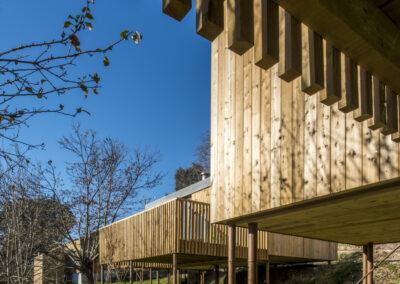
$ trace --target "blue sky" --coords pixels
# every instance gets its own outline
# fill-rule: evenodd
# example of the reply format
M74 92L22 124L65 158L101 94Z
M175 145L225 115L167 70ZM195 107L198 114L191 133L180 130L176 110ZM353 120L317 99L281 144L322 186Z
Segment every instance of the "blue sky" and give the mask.
M146 195L156 198L174 190L174 172L179 167L189 166L194 159L195 148L198 144L200 136L209 129L210 121L210 43L195 33L195 17L194 8L180 23L161 13L161 0L97 0L91 12L95 18L93 32L85 31L80 38L82 45L95 47L103 46L117 39L121 31L127 29L140 31L143 35L143 42L137 47L131 42L122 44L108 56L111 63L108 68L103 67L101 58L91 58L89 62L84 61L82 71L86 73L96 71L100 74L102 87L98 96L91 95L85 101L82 92L73 92L61 99L49 100L49 104L57 105L61 102L71 109L82 106L91 112L91 116L81 115L75 120L80 122L83 127L95 129L101 137L109 136L119 139L129 147L149 145L161 151L162 157L160 169L167 174L162 185ZM78 14L84 1L76 0L14 0L0 2L0 22L2 38L0 45L2 51L20 44L56 38L60 35L62 26L68 14ZM61 172L68 157L66 153L58 149L57 139L69 133L74 119L53 115L48 115L33 119L29 128L22 129L22 138L33 144L45 142L47 151L36 151L29 154L32 158L44 161L53 160Z

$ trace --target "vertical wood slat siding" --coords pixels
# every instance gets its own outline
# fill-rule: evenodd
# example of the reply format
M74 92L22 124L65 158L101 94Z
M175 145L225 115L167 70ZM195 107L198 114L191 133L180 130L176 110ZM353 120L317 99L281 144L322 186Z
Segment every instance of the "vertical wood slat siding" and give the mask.
M227 226L220 224L210 224L210 204L182 199L178 199L137 214L100 229L100 264L112 263L122 265L129 261L145 261L149 258L153 261L159 257L176 253L194 255L203 255L227 257ZM240 258L247 258L248 233L246 228L237 228L237 251ZM267 232L259 231L260 243L258 247L260 260L267 260Z
M212 71L218 69L218 74L213 74L212 83L218 78L218 83L212 97L212 109L223 110L227 104L235 112L228 133L222 133L224 121L228 116L218 114L211 127L211 136L215 138L212 144L234 145L234 150L230 149L228 159L219 158L220 152L211 155L212 170L210 175L214 181L211 194L214 198L211 202L211 210L216 210L216 214L211 214L211 222L218 222L309 198L320 196L399 176L399 145L392 141L393 135L383 135L379 129L384 127L386 110L382 101L386 98L381 83L371 76L359 73L348 59L341 55L341 63L335 57L329 79L334 81L335 98L331 99L337 101L338 83L338 69L341 64L342 87L342 104L329 102L321 103L328 96L321 91L311 96L301 90L301 78L297 78L288 83L279 78L278 63L268 70L264 70L255 65L253 47L242 56L235 55L235 81L234 93L225 91L227 74L232 72L220 67L221 57L231 53L225 45L219 44L219 56L212 59ZM364 103L368 104L366 115L342 111ZM372 110L374 116L370 119L371 102L357 102L366 96L372 96ZM364 94L359 94L360 75L371 86L362 86ZM233 161L229 168L235 175L224 175L228 161ZM213 44L226 36L224 31ZM235 100L229 104L226 100L227 96ZM381 116L374 120L378 111ZM229 188L225 187L228 179ZM218 177L224 178L220 183Z
M169 254L176 252L176 248L172 245L177 236L176 223L176 213L179 203L175 200L160 206L137 214L131 217L122 220L100 229L99 244L100 242L100 263L112 263L143 258ZM160 235L166 237L160 240Z

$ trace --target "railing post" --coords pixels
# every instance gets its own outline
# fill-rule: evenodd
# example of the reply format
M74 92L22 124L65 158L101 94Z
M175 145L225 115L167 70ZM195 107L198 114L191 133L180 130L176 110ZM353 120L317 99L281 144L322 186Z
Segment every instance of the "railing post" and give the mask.
M175 252L173 255L173 284L178 284L179 282L178 268L177 265L178 267L177 260L177 255Z
M129 272L130 280L130 284L133 284L133 265L131 260L129 263Z
M167 283L168 284L170 284L170 272L168 269Z
M219 284L219 265L215 265L214 267L215 271L215 284Z
M269 260L267 260L266 265L266 279L265 283L268 284L270 284L270 265Z
M233 224L229 224L228 231L228 284L235 284L236 280L236 276L235 269L236 269L235 264L235 255L236 235L236 226Z
M161 284L159 282L159 270L157 270L156 273L157 284Z
M248 224L248 235L249 233L248 242L248 284L256 284L257 282L257 224L255 223L252 223Z
M152 270L150 267L149 272L149 279L150 281L149 280L150 284L152 284Z

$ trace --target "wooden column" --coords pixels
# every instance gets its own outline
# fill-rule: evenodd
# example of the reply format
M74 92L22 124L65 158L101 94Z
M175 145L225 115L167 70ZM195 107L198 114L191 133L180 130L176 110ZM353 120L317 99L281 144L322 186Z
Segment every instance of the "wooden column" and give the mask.
M178 275L177 258L177 254L174 253L173 256L173 284L178 284L179 282L179 278L178 280L179 275Z
M205 284L205 275L203 270L201 273L201 284Z
M219 284L219 265L215 265L214 267L215 271L215 284Z
M248 284L256 284L257 282L257 224L255 223L252 223L248 224L248 277Z
M372 243L368 243L368 244L363 246L363 268L362 272L364 277L367 274L369 275L363 279L362 283L365 284L373 284L373 272L370 273L370 274L368 274L371 271L372 271L373 266L373 245Z
M157 269L156 274L156 276L157 284L159 284L159 272Z
M149 276L150 284L152 284L152 270L150 267L149 272Z
M362 276L364 276L368 273L367 264L367 247L365 244L363 247L362 264ZM366 284L367 282L366 278L364 278L362 282L362 284Z
M101 284L105 283L104 282L104 266L102 265L100 265L100 275L101 273L100 277L101 281L100 280Z
M133 266L132 261L130 261L129 266L129 272L130 280L130 284L133 284Z
M170 271L168 271L167 282L169 284L170 284Z
M373 265L373 245L372 243L368 243L366 246L366 255L367 273L372 272L366 277L366 284L373 284L373 272L370 271L372 271Z
M235 255L236 235L236 226L233 224L229 224L228 231L228 284L235 284L236 277L235 268L236 270L235 263Z
M270 284L270 266L269 261L267 261L266 266L266 282L264 283L269 284Z
M144 275L143 266L141 269L140 283L143 284L144 280L143 277L144 279Z

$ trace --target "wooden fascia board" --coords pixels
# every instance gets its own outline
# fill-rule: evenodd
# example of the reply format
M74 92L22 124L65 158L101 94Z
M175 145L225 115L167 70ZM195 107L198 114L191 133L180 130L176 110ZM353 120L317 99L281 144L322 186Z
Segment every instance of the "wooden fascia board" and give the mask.
M370 0L355 0L351 1L345 0L274 0L290 13L326 39L336 47L354 60L378 78L386 83L393 88L396 92L400 91L400 50L400 31L390 19Z
M358 197L393 191L398 191L400 188L400 177L388 180L382 181L375 183L358 187L351 189L337 192L301 201L277 207L264 210L257 213L250 214L219 222L225 224L235 224L238 226L246 227L246 224L253 222L256 223L263 219L271 217L280 216L284 214L290 214L300 212L307 209L317 207L322 207L325 205L330 205L341 202L345 200L357 200Z

